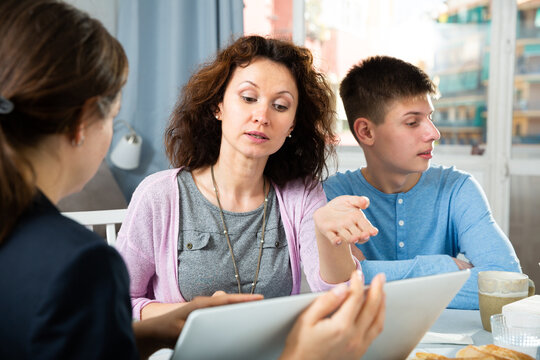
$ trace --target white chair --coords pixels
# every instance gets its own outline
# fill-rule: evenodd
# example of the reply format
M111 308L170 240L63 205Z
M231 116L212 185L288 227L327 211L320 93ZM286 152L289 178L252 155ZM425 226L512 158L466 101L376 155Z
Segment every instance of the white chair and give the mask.
M62 212L63 215L72 219L87 227L88 229L93 230L95 225L105 225L106 233L106 239L108 244L114 246L116 241L116 224L121 224L125 217L127 209L116 209L112 210L83 211L71 212Z

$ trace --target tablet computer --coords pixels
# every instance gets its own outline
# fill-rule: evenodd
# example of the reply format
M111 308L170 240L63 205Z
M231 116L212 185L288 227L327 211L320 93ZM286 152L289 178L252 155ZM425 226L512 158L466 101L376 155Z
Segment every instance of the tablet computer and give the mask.
M194 359L277 359L284 348L285 340L297 317L320 293L304 294L195 310L189 316L176 344L171 360ZM384 330L372 344L362 359L405 359L414 348L469 277L470 270L454 272L389 282L385 284L386 300L386 313Z

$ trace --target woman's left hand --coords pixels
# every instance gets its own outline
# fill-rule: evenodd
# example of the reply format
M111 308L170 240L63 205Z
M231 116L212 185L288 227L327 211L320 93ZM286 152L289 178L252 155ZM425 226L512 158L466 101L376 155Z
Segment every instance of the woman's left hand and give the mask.
M370 237L378 234L378 229L373 226L366 217L362 210L366 209L369 205L369 199L364 196L353 196L344 195L335 198L322 207L315 211L314 216L315 228L334 245L338 245L344 242L351 244L362 243L368 241Z
M188 302L183 306L162 315L133 323L133 328L135 335L137 345L141 358L146 358L156 351L162 348L174 348L177 339L190 313L197 309L251 301L262 300L263 296L259 294L226 294L217 293L210 297L195 297L192 301Z

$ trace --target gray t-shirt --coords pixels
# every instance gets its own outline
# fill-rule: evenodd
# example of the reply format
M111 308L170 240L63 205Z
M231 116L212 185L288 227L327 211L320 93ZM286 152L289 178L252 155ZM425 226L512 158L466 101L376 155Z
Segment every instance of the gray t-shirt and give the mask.
M218 207L209 202L199 191L189 171L179 171L178 182L180 198L180 211L178 249L178 283L182 295L188 302L196 296L211 296L215 291L222 290L228 293L237 293L238 289L233 265L223 228ZM292 290L292 276L287 241L273 187L271 187L268 197L266 229L258 281L254 293L262 294L267 298L290 295ZM223 211L241 282L242 293L249 293L255 276L262 232L263 204L258 208L252 211L240 213Z

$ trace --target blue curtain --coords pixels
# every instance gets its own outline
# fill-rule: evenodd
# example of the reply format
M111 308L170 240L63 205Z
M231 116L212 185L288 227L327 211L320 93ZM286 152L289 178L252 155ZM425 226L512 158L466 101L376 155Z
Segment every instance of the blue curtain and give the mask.
M128 171L119 169L109 163L111 169L128 201L136 187L147 175L168 168L169 163L165 155L163 143L164 131L172 110L183 85L200 64L210 59L219 48L227 44L233 39L243 34L243 0L119 0L118 38L124 47L129 60L129 77L123 92L122 107L118 117L130 123L138 134L143 137L143 142L140 166L134 170ZM128 130L119 121L116 125L111 150Z

